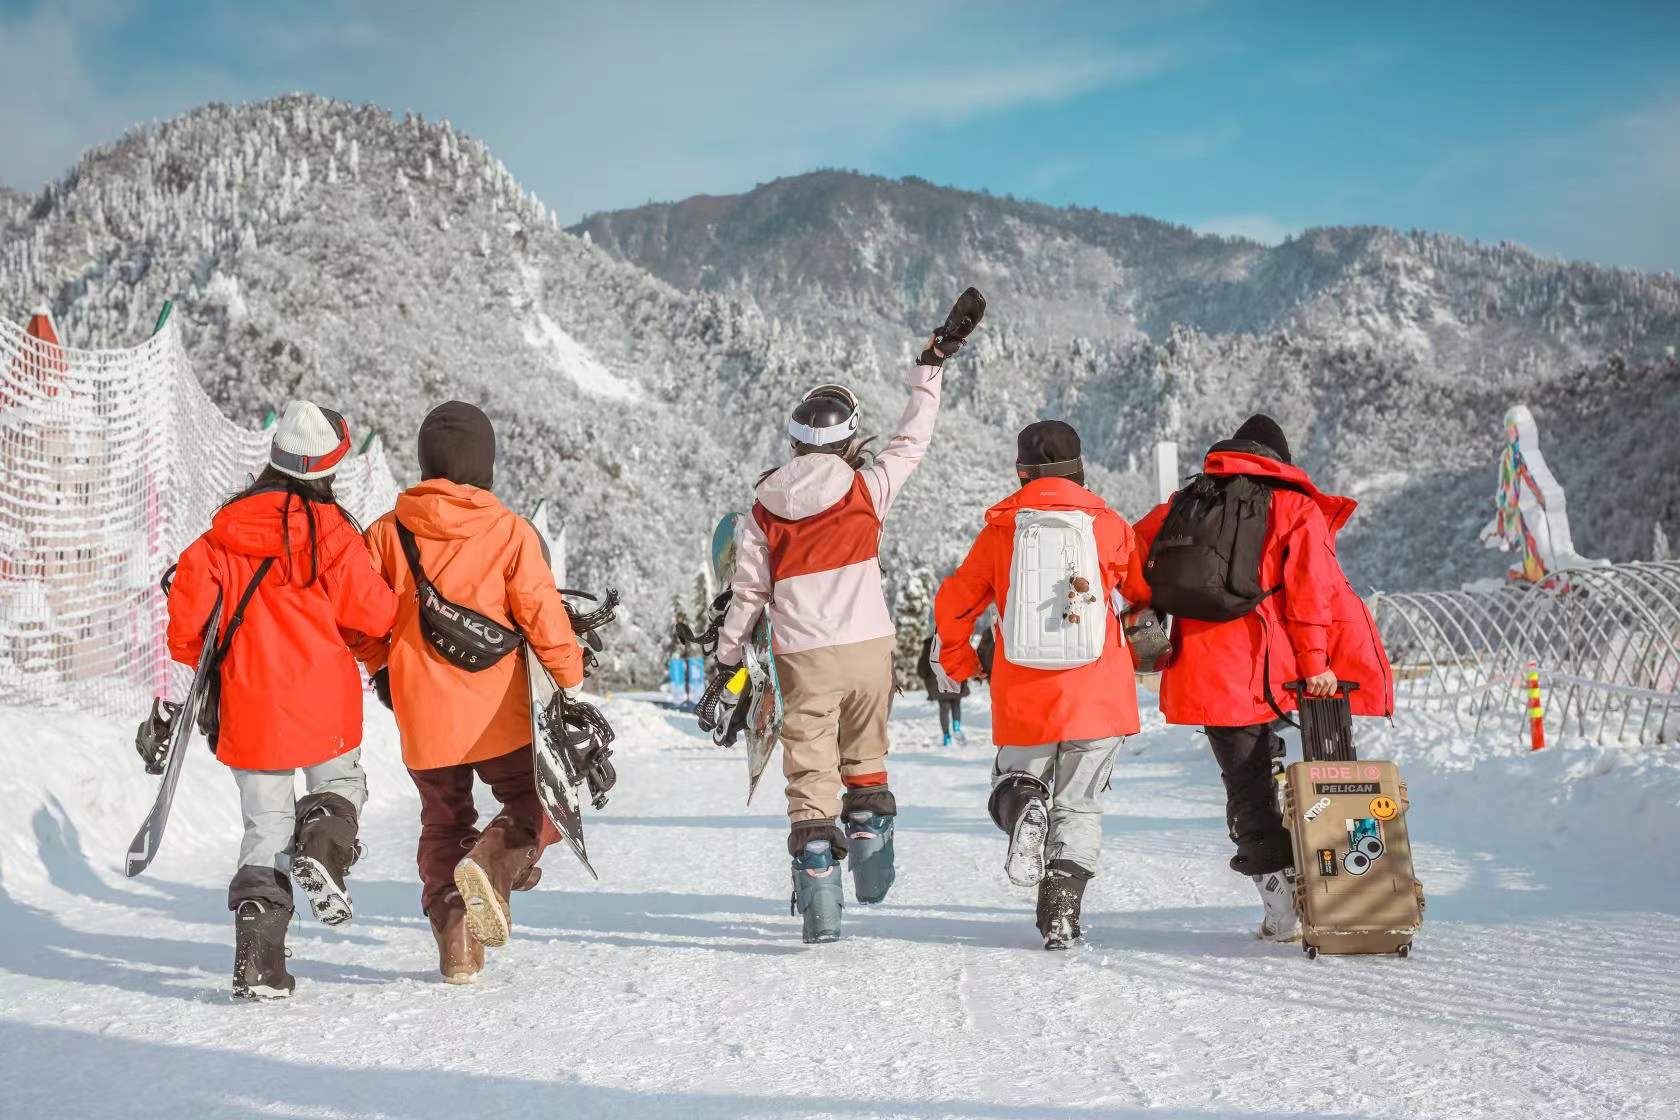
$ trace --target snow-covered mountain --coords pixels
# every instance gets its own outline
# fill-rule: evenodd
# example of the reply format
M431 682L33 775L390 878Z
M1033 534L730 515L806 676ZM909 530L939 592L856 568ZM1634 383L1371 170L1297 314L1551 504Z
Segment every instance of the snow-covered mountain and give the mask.
M1587 548L1619 558L1646 556L1653 522L1680 520L1680 452L1669 438L1680 382L1672 351L1680 331L1680 278L1547 260L1512 245L1480 246L1452 237L1366 228L1311 230L1274 248L1142 218L1047 205L828 170L772 182L740 196L698 198L590 217L573 229L683 289L747 295L768 314L825 327L884 346L927 323L922 308L955 284L976 282L993 298L994 329L979 348L980 370L964 388L965 404L985 421L1008 429L1041 413L1073 418L1099 457L1118 471L1145 460L1154 438L1179 438L1193 454L1257 407L1273 411L1297 437L1298 457L1324 481L1373 502L1350 532L1345 553L1361 582L1401 586L1448 583L1500 566L1475 552L1474 532L1487 517L1501 416L1518 399L1535 406ZM1627 489L1631 454L1641 485Z
M1587 552L1642 557L1657 517L1680 533L1680 451L1673 440L1680 372L1663 348L1674 337L1680 293L1673 278L1541 261L1520 251L1375 230L1319 231L1273 249L1153 222L827 172L785 181L735 199L706 199L589 219L576 235L561 229L482 144L441 123L300 95L248 106L211 105L87 153L65 177L31 198L0 192L0 313L18 320L45 298L70 346L133 345L171 297L199 377L228 414L251 421L296 394L341 405L360 429L378 429L412 481L414 431L428 407L452 396L483 404L502 434L498 490L519 509L548 496L570 528L573 583L623 588L630 610L619 635L617 675L647 678L664 643L674 599L691 606L711 526L783 452L779 428L796 393L821 380L847 380L863 393L868 427L884 430L904 402L899 374L961 287L976 282L992 298L988 323L957 362L933 454L906 494L885 540L884 563L895 585L960 559L986 506L1012 486L1013 431L1038 415L1068 415L1087 435L1095 487L1129 515L1143 513L1154 487L1141 470L1155 438L1174 437L1193 449L1228 431L1251 407L1270 407L1298 434L1299 458L1328 482L1368 500L1344 551L1360 584L1431 586L1500 568L1473 540L1488 511L1501 413L1519 395L1535 405Z
M805 355L785 345L754 309L726 297L686 295L564 232L482 145L439 123L299 95L239 109L215 104L91 152L26 207L0 203L0 312L17 319L46 297L68 345L129 346L146 336L164 299L172 299L198 375L226 412L249 423L296 394L338 404L361 430L377 429L392 448L394 464L414 480L413 435L427 408L452 396L476 401L494 417L500 437L499 492L519 509L549 496L570 530L571 579L585 586L619 585L628 595L630 614L620 633L621 669L646 673L669 628L671 597L689 598L717 514L742 500L759 461L741 465L747 418L780 411L784 389L818 376Z

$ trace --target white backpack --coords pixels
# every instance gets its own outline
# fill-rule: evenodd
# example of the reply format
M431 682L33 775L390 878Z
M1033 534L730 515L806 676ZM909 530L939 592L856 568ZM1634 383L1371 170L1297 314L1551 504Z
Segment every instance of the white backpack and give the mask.
M1050 670L1069 669L1092 663L1101 657L1107 638L1110 609L1103 587L1092 514L1068 510L1023 510L1017 513L1007 603L1000 629L1003 656L1018 666Z

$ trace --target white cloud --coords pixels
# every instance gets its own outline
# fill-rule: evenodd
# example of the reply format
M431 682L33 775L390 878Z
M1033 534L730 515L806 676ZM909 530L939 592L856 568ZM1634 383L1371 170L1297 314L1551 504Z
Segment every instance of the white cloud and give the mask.
M1242 238L1268 245L1276 245L1295 232L1295 228L1265 214L1248 213L1215 216L1192 222L1192 226L1200 232L1230 237Z

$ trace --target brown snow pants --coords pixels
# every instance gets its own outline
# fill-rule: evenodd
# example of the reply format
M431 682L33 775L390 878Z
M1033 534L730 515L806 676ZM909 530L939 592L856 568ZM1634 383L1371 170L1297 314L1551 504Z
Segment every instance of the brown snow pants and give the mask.
M781 737L790 823L838 818L843 790L886 786L887 722L894 692L892 660L895 638L884 638L775 656L776 666L785 704Z
M535 835L539 860L543 849L559 837L541 806L534 778L531 746L526 746L510 753L482 761L432 769L409 771L421 798L421 827L416 860L422 884L422 913L455 889L453 875L455 866L479 839L478 813L473 796L474 777L486 785L501 808L489 827L503 827Z

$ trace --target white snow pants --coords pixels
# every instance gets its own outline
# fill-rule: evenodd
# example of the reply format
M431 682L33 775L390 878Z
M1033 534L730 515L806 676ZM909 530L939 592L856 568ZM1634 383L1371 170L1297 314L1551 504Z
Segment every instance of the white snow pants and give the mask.
M231 768L240 796L244 827L238 867L270 868L281 873L289 872L289 855L295 831L296 777L298 770L259 771ZM358 747L333 759L301 770L307 793L333 793L343 797L352 804L359 816L367 797L367 782Z
M1002 747L997 750L993 773L994 788L1009 772L1026 772L1045 784L1052 792L1050 819L1045 855L1048 862L1063 858L1094 874L1100 853L1102 801L1123 735L1093 740L1060 742L1028 747Z

